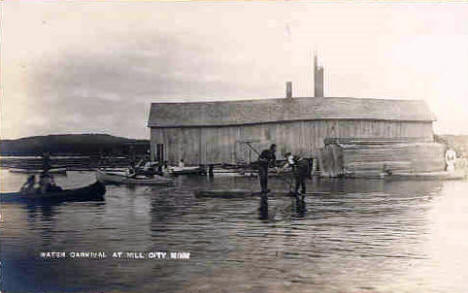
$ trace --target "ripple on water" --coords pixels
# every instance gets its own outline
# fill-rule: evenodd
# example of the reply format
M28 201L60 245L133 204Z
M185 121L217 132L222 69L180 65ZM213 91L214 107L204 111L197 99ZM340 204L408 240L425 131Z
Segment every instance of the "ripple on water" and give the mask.
M304 203L288 197L270 198L266 208L259 198L229 200L225 199L198 199L193 196L193 190L201 188L257 188L257 181L246 178L229 178L210 181L194 177L178 177L176 187L168 188L111 186L107 187L106 200L101 203L66 203L52 206L2 205L2 255L4 267L3 284L6 291L30 291L38 286L49 292L61 292L64 288L85 291L184 292L213 291L224 288L240 292L252 290L270 292L430 292L468 292L463 278L468 270L468 257L453 251L467 251L464 229L468 223L468 199L463 195L468 186L466 182L445 183L441 182L387 182L371 180L312 180L308 189L317 191L316 195L307 197ZM42 251L189 251L192 259L186 261L126 260L43 260L36 256ZM95 179L91 172L71 173L59 182L64 186L80 186ZM19 177L14 177L6 187L13 191L21 181ZM285 189L283 182L272 179L272 188ZM24 271L36 272L24 275Z

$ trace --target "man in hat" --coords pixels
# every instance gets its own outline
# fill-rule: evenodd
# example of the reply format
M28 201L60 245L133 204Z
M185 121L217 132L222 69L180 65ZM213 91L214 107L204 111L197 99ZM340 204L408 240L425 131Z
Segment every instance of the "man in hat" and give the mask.
M300 195L304 196L306 192L306 186L305 181L309 174L309 162L305 159L296 155L292 155L289 151L284 155L287 159L287 164L282 168L292 167L293 172L295 180L295 192L296 196ZM302 190L299 192L299 188Z
M269 192L268 187L268 168L271 167L275 167L276 159L275 152L276 154L276 144L272 144L269 149L267 149L263 150L259 156L258 161L259 178L261 187L261 194L265 194Z

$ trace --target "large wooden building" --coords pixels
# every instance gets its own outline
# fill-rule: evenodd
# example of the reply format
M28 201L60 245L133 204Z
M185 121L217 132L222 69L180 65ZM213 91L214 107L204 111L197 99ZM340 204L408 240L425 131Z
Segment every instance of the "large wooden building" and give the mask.
M279 156L287 150L308 157L316 157L324 145L324 138L356 137L363 138L410 138L414 141L432 142L434 116L424 101L414 100L369 99L349 98L312 98L290 98L234 101L179 103L152 103L148 124L151 130L151 151L153 159L164 159L173 164L182 159L188 164L195 165L202 164L247 162L256 160L257 156L245 142L248 142L259 151L273 143L278 145Z

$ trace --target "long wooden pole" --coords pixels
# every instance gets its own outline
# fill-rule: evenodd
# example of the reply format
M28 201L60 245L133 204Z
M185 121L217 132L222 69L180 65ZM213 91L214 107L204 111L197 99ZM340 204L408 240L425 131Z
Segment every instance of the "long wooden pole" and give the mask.
M250 142L243 142L250 147L257 155L261 155L260 154L254 147L250 145Z
M292 187L292 183L290 182L291 181L285 178L280 177L282 176L278 176L279 179L285 182L289 185L289 189L291 193ZM243 142L247 145L258 155L260 155L260 154L254 147L250 145L250 142Z

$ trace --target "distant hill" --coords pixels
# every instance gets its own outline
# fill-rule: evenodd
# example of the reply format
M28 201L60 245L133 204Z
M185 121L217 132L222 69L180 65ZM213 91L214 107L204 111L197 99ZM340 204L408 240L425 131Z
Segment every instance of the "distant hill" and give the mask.
M149 148L149 140L140 140L117 137L105 134L72 134L68 135L59 135L37 136L11 140L0 140L0 155L5 156L36 156L48 152L54 155L122 155L127 154L132 151L138 154L146 153Z

